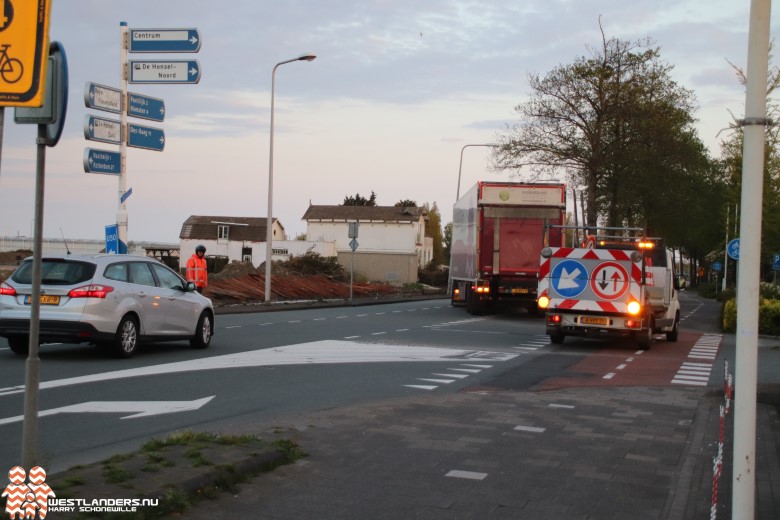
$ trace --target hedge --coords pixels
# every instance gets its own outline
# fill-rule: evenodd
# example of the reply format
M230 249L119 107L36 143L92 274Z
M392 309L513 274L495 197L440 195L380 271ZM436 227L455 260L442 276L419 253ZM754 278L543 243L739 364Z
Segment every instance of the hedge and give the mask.
M759 333L769 335L780 335L780 300L761 298L759 304ZM737 310L737 306L735 298L726 301L723 307L723 330L726 332L736 332Z

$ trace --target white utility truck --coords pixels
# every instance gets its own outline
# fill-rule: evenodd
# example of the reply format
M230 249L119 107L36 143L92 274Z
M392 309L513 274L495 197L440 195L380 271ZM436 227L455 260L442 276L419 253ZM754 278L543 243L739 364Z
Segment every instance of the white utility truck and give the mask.
M547 247L542 250L541 257L537 303L546 313L546 331L552 343L561 344L566 336L582 336L623 335L635 338L640 349L649 349L654 334L665 333L667 341L676 341L678 337L680 314L677 277L675 276L673 256L660 238L630 237L624 228L600 228L596 231L621 231L621 236L590 235L578 248Z

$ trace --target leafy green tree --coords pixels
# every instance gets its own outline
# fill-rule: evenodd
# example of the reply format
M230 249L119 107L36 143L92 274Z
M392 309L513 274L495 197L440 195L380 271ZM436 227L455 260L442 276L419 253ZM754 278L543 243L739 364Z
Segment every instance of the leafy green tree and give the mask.
M399 201L395 203L394 207L417 207L417 203L414 201L408 199L404 199Z
M366 198L357 193L353 196L345 196L343 203L340 205L347 206L377 206L376 195L372 189L370 197Z
M765 131L763 201L762 200L762 240L761 257L762 271L768 274L771 270L772 255L780 252L780 149L780 127L773 125L766 125ZM731 125L731 132L728 138L721 142L721 153L722 165L728 186L728 196L726 205L733 209L740 203L741 197L744 133L740 121L735 120ZM780 68L772 64L772 46L770 50L770 66L767 79L767 117L776 122L780 114L780 106L772 100L772 95L780 86ZM731 64L740 83L744 86L746 82L745 72L738 66Z
M528 77L532 92L529 101L515 107L522 120L505 135L497 137L501 145L494 155L495 167L501 170L532 170L536 175L565 173L572 183L586 188L586 225L621 226L625 219L631 226L648 228L661 235L673 232L685 218L684 212L691 204L682 199L680 186L688 183L687 178L705 176L712 164L693 127L693 94L670 79L672 67L662 62L659 49L651 46L651 40L631 42L606 37L602 31L601 45L568 65L559 66L543 77L533 74ZM672 213L678 218L672 223L663 213Z
M433 254L431 263L436 266L448 263L448 258L445 258L443 246L443 237L441 223L441 216L435 201L430 208L426 202L425 206L427 213L426 236L433 238Z
M443 242L443 255L445 264L449 265L451 252L452 238L452 222L448 222L444 227Z

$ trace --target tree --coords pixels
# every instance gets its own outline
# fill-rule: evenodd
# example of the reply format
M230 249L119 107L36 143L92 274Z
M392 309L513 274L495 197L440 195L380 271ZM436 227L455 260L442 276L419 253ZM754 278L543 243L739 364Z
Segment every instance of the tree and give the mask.
M686 177L702 175L712 165L693 127L693 94L675 83L670 76L671 66L661 62L659 49L650 47L651 40L628 42L613 38L607 39L602 29L602 44L587 56L579 57L570 65L558 66L545 76L530 74L531 100L515 107L522 120L506 135L497 137L501 145L494 156L495 168L502 170L531 169L536 175L564 173L576 185L584 185L586 189L586 225L621 226L625 218L631 226L652 228L659 235L679 228L680 212L675 222L668 222L662 214L687 210L692 205L681 198L678 187Z
M417 203L414 201L407 199L403 200L401 200L395 203L394 207L417 207Z
M432 238L433 244L433 253L431 263L436 266L448 263L448 258L445 258L443 246L443 237L441 223L441 216L435 201L430 208L426 202L425 206L428 218L426 226L426 236Z
M765 126L764 175L762 214L761 264L764 272L771 271L772 255L780 251L780 152L777 147L780 143L780 127L773 125ZM733 209L741 202L741 188L743 157L744 137L742 123L736 119L731 125L731 133L729 138L721 142L721 153L722 165L728 188L727 204ZM771 96L780 86L780 68L772 64L768 70L767 85L767 117L775 122L780 114L780 105L774 103ZM730 63L736 74L738 80L744 87L746 84L746 75L740 67ZM772 61L772 44L770 50L770 65Z
M369 198L362 197L359 193L356 193L355 196L346 196L342 204L340 205L347 206L377 206L376 195L372 189L371 194Z

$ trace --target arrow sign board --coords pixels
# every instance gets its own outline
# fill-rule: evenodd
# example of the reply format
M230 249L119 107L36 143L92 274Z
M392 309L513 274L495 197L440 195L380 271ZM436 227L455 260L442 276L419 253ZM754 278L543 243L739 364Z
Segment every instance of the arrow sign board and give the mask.
M165 113L165 105L164 100L133 93L128 93L128 106L127 115L134 117L146 119L158 122L163 122Z
M118 152L101 150L89 148L85 148L84 157L84 171L87 173L95 173L116 175L120 175L121 171L121 154Z
M196 84L200 81L201 71L198 60L179 60L163 61L159 60L149 61L143 61L129 60L129 82L135 84Z
M132 188L130 188L121 195L120 199L120 203L124 203L132 194L133 192Z
M352 251L354 252L357 248L359 244L358 244L357 240L353 238L350 242L349 244Z
M122 111L122 92L121 90L90 82L85 84L84 97L85 107L105 111L120 114Z
M591 288L597 297L608 300L614 300L623 296L627 291L629 287L629 276L627 271L621 264L611 261L607 261L600 264L594 269L590 283Z
M164 131L161 129L133 124L128 124L128 138L127 145L135 148L139 148L157 151L161 151L164 149L165 141Z
M587 286L588 280L588 273L583 264L575 260L567 259L558 263L553 269L551 273L551 286L559 295L565 298L574 298L583 292Z
M194 28L186 28L182 29L130 29L129 34L129 52L138 53L175 53L179 52L188 53L195 53L199 51L201 45L201 41L199 31Z
M89 140L115 144L120 144L122 140L122 126L120 121L113 120L90 115L86 115L84 125L84 137Z

